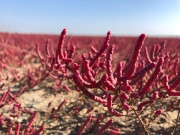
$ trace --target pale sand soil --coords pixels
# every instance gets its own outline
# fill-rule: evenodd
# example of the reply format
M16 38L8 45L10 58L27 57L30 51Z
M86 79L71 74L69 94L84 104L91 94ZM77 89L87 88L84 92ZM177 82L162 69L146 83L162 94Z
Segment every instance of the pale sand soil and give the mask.
M19 97L18 100L22 105L24 107L28 108L33 111L37 111L39 112L35 122L34 125L35 126L41 125L43 123L45 124L46 128L45 132L42 134L53 135L72 135L76 134L80 127L82 122L87 118L88 114L86 114L87 108L87 101L83 100L85 99L79 95L78 92L74 91L68 93L63 90L59 92L55 93L52 91L54 90L49 87L44 86L44 88L35 87L35 88L26 92ZM123 117L111 117L115 120L114 121L113 127L117 127L121 130L121 134L124 135L142 135L144 134L141 126L137 119L135 119L135 117L130 118L122 116ZM161 131L163 135L169 134L169 131L173 125L172 120L177 118L177 114L176 110L175 112L169 112L165 117L165 115L161 115L158 119L154 121L150 127L151 132L152 135L161 134ZM92 104L94 107L93 111L89 113L93 114L93 118L98 116L94 114L102 114L108 119L104 119L101 123L102 126L110 117L109 113L107 113L107 108L104 107L100 105L100 106L92 101L89 100ZM67 102L63 106L59 112L56 114L60 114L60 115L59 119L51 120L46 120L49 118L52 107L57 107L65 98ZM15 117L14 121L20 122L22 123L26 123L27 119L27 115L22 115L24 116L20 116L17 120ZM73 110L76 105L80 107L78 116L75 115ZM92 134L93 135L93 129L90 128L86 130L85 134L91 135ZM180 135L180 130L176 131L175 135ZM49 108L47 107L49 102L53 102ZM108 134L108 129L107 131L103 134ZM4 111L6 110L0 110L2 111L0 112ZM148 112L144 114L145 116ZM124 114L126 113L125 111Z

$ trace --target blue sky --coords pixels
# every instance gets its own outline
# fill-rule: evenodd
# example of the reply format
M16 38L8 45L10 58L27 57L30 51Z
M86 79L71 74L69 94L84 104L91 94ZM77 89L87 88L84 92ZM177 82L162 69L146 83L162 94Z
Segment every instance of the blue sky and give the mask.
M59 34L63 28L67 28L68 34L79 35L105 35L110 30L113 35L138 35L142 33L149 35L170 36L180 36L180 0L0 0L0 32L35 33Z

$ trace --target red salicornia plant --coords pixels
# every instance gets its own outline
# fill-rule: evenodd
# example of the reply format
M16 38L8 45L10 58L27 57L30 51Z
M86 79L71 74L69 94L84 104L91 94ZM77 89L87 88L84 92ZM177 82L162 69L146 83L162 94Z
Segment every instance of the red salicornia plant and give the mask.
M149 129L154 119L167 111L163 108L168 108L168 104L163 104L170 97L180 96L180 93L177 89L180 83L179 64L179 59L172 53L165 49L165 42L159 45L154 44L152 48L148 52L148 48L142 49L145 41L145 34L141 34L137 40L136 44L133 49L132 54L127 60L121 61L116 60L117 64L114 63L113 56L115 48L115 45L110 45L110 38L111 34L109 31L102 47L98 51L95 47L91 46L91 52L89 52L89 55L85 54L82 54L82 59L77 61L72 57L75 50L74 49L70 50L65 50L64 45L64 40L66 32L66 29L64 29L61 34L58 47L56 53L53 58L55 62L47 63L50 67L54 67L59 71L58 75L52 76L56 79L64 78L65 77L73 82L78 92L80 92L95 102L97 102L107 108L110 115L118 117L124 117L122 116L130 117L129 112L133 113L142 125L146 134L149 134ZM147 111L148 109L152 109L149 113L149 119L147 123L144 123L143 118L143 113ZM100 134L114 121L110 120L106 125L97 132L97 134ZM170 63L174 63L174 65L168 69L168 65L170 65ZM174 68L173 72L168 72L166 71ZM179 104L175 107L173 105L171 109L176 108ZM125 115L123 112L124 109L127 113ZM174 126L177 127L178 120ZM42 56L38 53L40 58L42 59ZM156 104L160 104L157 108ZM65 87L67 90L67 85ZM176 128L174 128L173 133ZM90 118L86 119L89 120Z
M151 128L154 122L160 117L165 115L171 111L177 111L177 117L170 130L171 134L175 134L180 124L180 64L178 51L170 49L166 47L166 42L159 44L154 44L150 46L145 45L146 39L145 33L140 35L132 48L132 52L122 59L116 57L118 52L115 48L119 48L115 44L111 44L111 33L108 31L106 37L101 47L96 46L92 44L87 52L77 49L78 47L65 41L67 30L63 29L59 38L58 45L53 48L50 40L47 41L44 48L40 44L22 51L16 47L13 48L6 43L0 44L3 51L7 50L2 57L6 56L5 60L1 58L0 73L0 89L4 90L0 96L0 109L10 108L6 116L3 112L0 115L0 127L5 126L9 135L14 134L38 135L48 129L48 123L59 121L60 125L57 125L57 127L63 126L62 122L68 114L78 119L83 106L87 107L86 113L80 121L80 125L74 133L78 135L89 133L100 135L108 131L113 135L120 134L121 129L116 124L115 120L123 118L131 118L140 123L143 132L147 135L152 132ZM78 100L73 103L69 103L68 99L63 97L59 97L61 100L56 107L50 101L46 106L48 110L45 115L46 119L36 127L38 117L43 116L41 112L31 110L25 107L19 102L19 98L26 92L41 84L46 79L54 83L53 86L54 90L64 89L66 94L75 92L79 95ZM8 81L15 84L18 83L22 88L15 92L12 92L11 89L6 87ZM27 115L26 123L12 121L24 115ZM15 67L19 66L23 67L23 74L16 68L11 68L10 63L14 63ZM95 110L97 105L106 111L96 114ZM40 61L40 65L30 65L35 61ZM27 60L21 56L26 53ZM14 54L18 60L12 60ZM10 70L10 75L5 73ZM31 50L36 49L36 53ZM36 55L40 58L37 60ZM72 108L71 104L74 104Z

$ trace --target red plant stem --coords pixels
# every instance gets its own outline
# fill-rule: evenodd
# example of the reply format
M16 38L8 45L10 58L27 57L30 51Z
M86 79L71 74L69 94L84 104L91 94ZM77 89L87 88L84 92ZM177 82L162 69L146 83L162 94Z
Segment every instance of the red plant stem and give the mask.
M119 62L117 66L117 70L116 68L117 74L117 75L118 80L121 76L122 78L122 71L123 65L122 67L122 62Z
M178 74L178 64L180 59L177 59L174 64L173 70L175 75Z
M15 129L15 135L19 135L19 133L21 125L22 124L18 123Z
M48 39L46 43L46 53L48 57L51 57L50 49L49 46L50 40Z
M8 116L13 117L18 117L18 114L11 114Z
M152 61L150 57L149 56L147 47L145 47L145 54L146 58L149 63L152 63Z
M71 58L62 58L62 59L65 63L69 63L73 61L72 60Z
M90 61L86 60L84 62L86 74L87 77L90 82L95 83L95 80L92 74L91 70L92 70L89 64L89 62Z
M142 69L138 71L133 75L131 79L133 79L137 78L142 77L149 71L155 67L157 65L153 62L147 65L147 66Z
M5 84L4 83L0 85L0 89L2 89Z
M5 98L6 99L9 92L8 90L7 92L5 92L1 95L0 104L3 102L4 102Z
M67 53L66 49L63 53L65 59L66 57L67 59Z
M25 107L23 111L31 115L35 114L34 113L33 111L29 110L26 108Z
M86 56L83 52L82 56L82 60L85 61L86 60Z
M110 30L107 34L107 36L103 46L102 46L100 50L96 55L91 61L90 63L90 67L92 67L96 61L105 51L108 47L109 46L110 34L111 36Z
M25 129L26 132L28 133L29 132L31 127L32 127L32 125L35 120L37 116L37 112L34 112L34 113L30 119Z
M109 78L108 80L112 83L114 82L114 79L112 65L112 58L113 60L112 56L114 52L115 46L116 45L112 45L111 47L110 45L110 48L107 53L106 60L107 69L107 73Z
M164 76L163 80L164 82L165 89L168 91L170 91L170 88L168 82L168 76Z
M9 126L8 131L8 135L12 135L13 130L12 126Z
M99 124L102 119L103 119L103 115L101 113L96 120L94 126L97 130L99 125Z
M112 129L111 127L110 134L108 135L120 135L120 130L118 129Z
M120 96L120 100L123 101L125 101L129 99L129 95L125 94L127 93L122 93Z
M104 103L102 104L106 103L106 100L103 99L94 95L86 89L76 76L74 73L73 78L73 79L78 88L87 96L91 99L100 103Z
M178 86L179 84L180 86L180 74L171 85L170 88L170 90L176 89Z
M152 101L155 101L158 97L159 99L159 92L154 92L152 97Z
M76 47L74 46L72 46L70 51L69 52L68 56L66 57L71 58L72 58L73 55L75 51Z
M86 119L84 123L80 128L77 134L77 135L81 135L83 132L87 127L92 118L92 114L90 114L87 119Z
M127 116L128 114L128 113L131 107L130 108L130 104L129 106L125 101L122 101L123 109L127 111Z
M49 108L51 106L52 102L49 102L47 107Z
M84 80L77 69L74 69L74 75L76 76L76 80L77 78L82 84L86 86L90 86L92 84Z
M157 53L157 54L161 53L164 49L166 45L166 41L163 41L160 45L160 47Z
M151 49L150 56L152 61L155 61L155 55L156 45L154 43Z
M37 50L36 48L37 52L37 53L41 61L42 60L43 62L44 59L40 51L40 48L38 43L37 45Z
M11 98L13 100L16 102L17 102L17 100L15 96L9 91L8 94Z
M130 60L130 64L129 62L127 69L125 73L125 77L127 77L127 79L132 78L130 77L134 74L136 66L136 62L138 58L138 56L140 53L140 51L145 39L145 34L141 34L138 39L132 55Z
M103 132L110 127L113 122L113 120L111 118L106 124L99 129L95 135L102 135Z
M65 98L58 107L56 111L60 110L62 106L66 101Z
M71 91L69 87L66 85L64 85L63 88L68 92L70 92Z
M88 54L89 55L89 59L92 60L93 59L93 55L90 51Z
M149 79L146 83L144 87L141 89L140 94L141 95L142 95L148 92L153 83L157 78L159 73L160 73L162 66L164 62L164 58L162 56L158 61L158 62L156 66L155 70Z
M139 104L137 109L139 110L137 111L141 111L143 107L144 106L153 102L154 101L145 101Z
M93 54L94 52L95 54L99 52L91 45L90 48Z
M109 113L110 113L115 116L119 117L123 115L121 113L117 111L112 108L112 95L109 94L107 100L107 105Z
M154 115L155 117L159 116L162 112L162 109L159 109L155 111Z
M55 110L54 106L51 111L51 116L53 116L55 111Z
M62 29L64 30L62 31L59 39L58 48L56 54L56 62L59 58L62 59L64 58L63 47L66 33L66 29Z
M99 87L107 80L108 76L107 74L104 74L98 82L97 81L96 87Z
M18 97L25 92L26 88L27 87L22 87L15 95L15 97Z
M106 62L101 62L99 58L94 64L92 67L93 70L97 68L99 68L99 70L102 70L106 68L105 63ZM89 59L92 60L94 58Z
M170 91L167 93L171 96L180 96L180 91Z
M43 124L39 129L32 134L33 135L39 135L43 130L44 132L45 127Z
M104 86L108 88L108 90L114 91L115 90L115 86L108 80L107 79L104 83Z
M1 115L0 117L0 126L7 124L6 123L2 117Z
M119 89L125 92L127 92L132 91L132 87L133 86L129 85L129 81L127 80L126 80L123 85L120 86Z
M88 109L86 113L88 114L89 113L95 108L92 107Z
M154 53L154 57L157 58L160 47L159 45L156 45Z
M142 60L141 61L139 64L138 69L144 68L146 63L144 62L146 61Z
M50 77L52 77L53 79L57 79L59 78L51 73L49 73ZM62 76L63 78L63 75Z
M54 119L59 119L61 117L58 115L53 115L55 114L51 115L51 118Z

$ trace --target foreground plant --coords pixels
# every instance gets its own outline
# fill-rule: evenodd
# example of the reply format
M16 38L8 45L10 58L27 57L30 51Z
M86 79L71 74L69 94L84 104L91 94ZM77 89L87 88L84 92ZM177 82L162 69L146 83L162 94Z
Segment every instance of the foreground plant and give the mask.
M165 49L165 43L158 45L153 46L149 54L147 47L145 47L145 53L142 49L145 38L145 34L141 34L138 39L131 56L127 60L117 62L117 65L113 63L113 55L115 46L109 44L110 36L110 32L108 32L104 43L99 51L94 47L92 45L88 57L87 54L82 54L82 60L78 63L70 57L67 61L67 52L73 52L63 49L64 38L66 33L66 29L64 29L60 37L59 46L57 50L56 54L54 58L59 68L63 65L63 69L67 72L65 72L56 76L56 79L61 79L59 78L68 76L67 80L68 79L74 82L74 86L79 91L92 100L99 103L108 108L109 113L113 116L122 117L122 116L131 117L128 112L133 112L136 117L140 122L146 134L150 134L149 128L152 122L160 115L168 111L163 108L168 108L168 104L166 99L174 99L174 97L180 96L179 90L177 90L180 83L179 79L180 77L179 71L180 67L177 57L173 58L172 57L174 54ZM149 119L147 123L144 122L143 113L147 112L147 110L151 110L148 115ZM169 68L176 70L173 72L167 72L167 65L170 63L177 63ZM177 127L179 120L179 116L174 126ZM62 68L58 69L58 71L62 73ZM122 114L123 110L127 112L126 114ZM168 76L170 76L172 80L168 80ZM146 57L141 56L144 53ZM54 66L52 63L50 67ZM177 103L176 107L180 105Z

